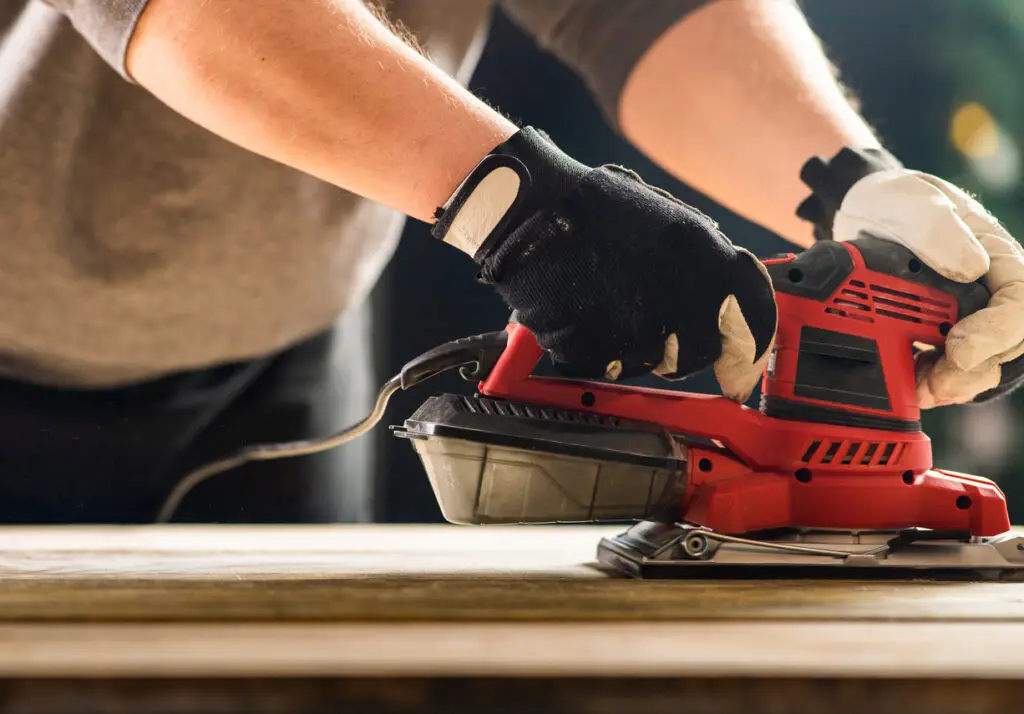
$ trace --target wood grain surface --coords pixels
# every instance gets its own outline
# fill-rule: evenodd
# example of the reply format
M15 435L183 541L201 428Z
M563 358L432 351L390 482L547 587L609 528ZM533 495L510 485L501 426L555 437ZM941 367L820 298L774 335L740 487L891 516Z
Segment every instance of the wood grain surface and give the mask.
M228 711L267 712L359 711L428 712L512 711L733 712L1017 712L1017 682L1024 675L1024 584L866 581L632 581L594 567L596 542L619 527L293 526L289 527L176 526L0 528L0 712Z
M313 527L156 526L95 528L20 528L0 530L0 623L107 621L166 622L299 621L627 621L730 620L1000 622L1024 622L1024 584L1002 583L853 581L635 581L612 575L594 566L595 547L601 536L621 530L616 527L317 526Z
M1020 679L1024 673L1024 623L824 622L718 622L682 621L654 623L366 623L48 624L0 626L0 677L435 677L442 676L485 677L774 677L982 679Z

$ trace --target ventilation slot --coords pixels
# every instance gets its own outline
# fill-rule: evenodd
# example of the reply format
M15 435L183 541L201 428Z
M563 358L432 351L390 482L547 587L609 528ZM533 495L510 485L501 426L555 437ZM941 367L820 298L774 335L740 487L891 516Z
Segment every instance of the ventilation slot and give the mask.
M828 449L821 461L822 464L830 464L841 446L841 442L831 442Z
M805 452L802 458L803 463L808 463L821 444L821 441L813 441L810 445Z
M905 292L873 284L870 287L871 294L870 298L875 307L875 313L882 316L920 324L926 324L937 327L943 322L950 320L949 310L951 306L949 303L931 299L920 295Z
M874 298L876 305L884 305L888 308L876 307L876 313L885 316L921 324L921 323L936 326L940 324L934 320L924 317L924 311L918 308L883 298ZM916 314L910 315L906 314L907 312L912 312ZM896 312L897 310L902 310L906 312ZM932 310L927 312L935 314ZM888 309L889 306L894 309Z
M884 448L883 452L878 461L878 465L884 465L888 464L891 457L895 449L896 445L895 443L887 443Z
M865 465L869 464L877 451L880 444L876 442L868 443L868 446L861 460L861 465Z
M929 321L924 321L919 318L880 308L875 311L879 315L916 323L928 322Z
M875 296L873 299L875 303L890 306L919 314L936 316L940 318L944 318L948 317L948 313L899 302L899 301L889 299Z
M843 286L839 292L839 296L833 298L830 305L825 308L826 313L863 322L873 323L875 319L871 315L873 311L869 301L869 296L866 291L853 289ZM864 288L864 284L859 281L850 281L848 285Z
M947 302L935 300L921 295L904 292L878 285L872 284L870 290L906 300L928 304L937 307L944 308L947 312L952 305Z
M868 312L872 309L868 305L861 303L843 299L841 298L837 298L833 300L833 304L849 307L859 310Z
M869 323L873 323L874 322L873 318L859 313L849 312L845 310L833 307L825 307L825 313Z
M851 443L847 450L845 455L842 460L841 464L850 464L859 449L861 445L861 442L855 442Z

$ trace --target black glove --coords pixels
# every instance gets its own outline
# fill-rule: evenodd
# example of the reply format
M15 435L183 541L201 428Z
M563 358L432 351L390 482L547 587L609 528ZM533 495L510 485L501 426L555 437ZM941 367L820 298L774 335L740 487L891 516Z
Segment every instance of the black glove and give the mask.
M471 255L480 267L479 279L493 285L523 325L533 332L560 372L571 377L624 379L652 372L668 379L681 379L713 365L724 394L744 402L758 383L773 342L777 318L771 282L763 265L750 253L734 246L708 217L665 192L645 184L636 174L618 166L587 167L564 154L542 132L526 127L489 153L438 212L432 234Z

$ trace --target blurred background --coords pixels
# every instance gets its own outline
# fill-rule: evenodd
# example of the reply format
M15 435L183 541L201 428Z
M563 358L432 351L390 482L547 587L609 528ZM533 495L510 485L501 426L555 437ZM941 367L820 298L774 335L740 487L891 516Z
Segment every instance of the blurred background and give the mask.
M1010 0L802 0L802 6L848 86L859 96L864 114L899 158L909 166L944 177L972 192L1017 236L1024 236L1024 187L1022 183L1021 146L1024 140L1024 2ZM713 216L731 239L761 256L790 249L789 243L735 216L659 170L612 131L577 77L535 45L499 12L471 88L514 120L544 128L565 151L587 163L621 163ZM471 260L431 240L424 225L410 222L397 252L366 308L372 313L379 383L398 370L406 360L446 340L502 328L509 314L490 288L476 284ZM1018 434L1024 432L1024 393L991 405L941 409L925 413L924 426L934 445L937 466L996 478L1008 496L1012 521L1024 523L1024 454ZM410 393L396 394L375 436L376 520L388 522L439 522L443 520L420 464L409 445L393 437L385 425L398 424L435 390L471 391L472 386L451 374ZM688 391L716 391L712 377L702 375L673 386Z

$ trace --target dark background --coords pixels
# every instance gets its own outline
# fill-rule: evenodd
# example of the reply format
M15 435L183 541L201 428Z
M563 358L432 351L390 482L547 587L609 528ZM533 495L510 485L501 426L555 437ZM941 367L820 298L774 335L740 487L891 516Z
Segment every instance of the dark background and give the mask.
M1005 0L805 0L803 10L848 84L860 99L864 115L906 165L942 176L975 193L1018 236L1024 226L1024 198L1016 171L1016 142L1021 133L1022 83L1020 72L1024 58L1024 1ZM731 239L761 256L793 248L790 244L722 208L659 169L611 130L578 77L536 46L499 12L470 88L516 121L545 129L566 152L589 164L620 163L713 216ZM445 340L502 328L509 315L491 288L475 283L473 262L431 239L424 224L410 221L397 252L372 297L381 382L411 358ZM994 477L1008 494L1013 521L1024 519L1024 480L1020 473L1024 458L1016 439L1022 428L1020 396L986 407L946 408L925 413L925 429L934 442L937 465ZM442 518L414 451L387 430L410 414L432 392L453 390L469 392L473 386L449 374L410 393L396 394L376 435L377 520L395 522L440 522ZM976 106L957 135L979 138L983 147L966 152L952 139L955 115L966 105ZM689 391L716 391L711 375L699 375L675 387ZM996 149L988 150L982 138L999 135Z

